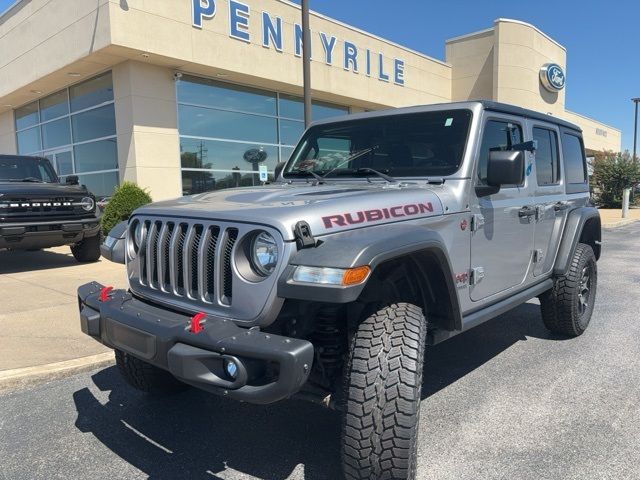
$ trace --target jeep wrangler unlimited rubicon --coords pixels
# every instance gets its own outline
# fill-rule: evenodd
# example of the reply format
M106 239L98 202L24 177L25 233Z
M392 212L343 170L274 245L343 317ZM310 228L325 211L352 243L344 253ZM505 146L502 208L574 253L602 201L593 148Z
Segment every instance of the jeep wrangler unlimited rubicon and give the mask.
M112 259L126 263L130 290L118 292L94 282L78 288L82 331L115 350L118 368L130 384L146 392L177 390L187 384L237 400L262 404L271 403L296 395L343 411L342 452L344 475L349 479L411 479L416 475L418 425L426 346L444 341L538 296L543 320L549 331L578 337L587 329L594 306L601 235L599 213L590 203L584 151L580 128L550 116L493 102L467 102L358 114L315 123L307 130L286 165L281 165L274 184L220 191L144 206L111 233L105 245Z
M0 155L0 250L35 250L58 246L69 245L76 260L80 262L94 262L100 258L100 228L95 199L85 186L78 185L78 176L68 176L65 184L61 184L49 160L45 158L8 155Z

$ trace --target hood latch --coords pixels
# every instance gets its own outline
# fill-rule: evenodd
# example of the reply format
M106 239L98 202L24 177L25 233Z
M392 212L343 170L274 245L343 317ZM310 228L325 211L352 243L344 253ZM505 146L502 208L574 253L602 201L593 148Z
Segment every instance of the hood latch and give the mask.
M296 242L298 250L309 248L314 248L316 245L316 241L313 236L311 229L308 223L304 221L299 221L294 228L294 235Z

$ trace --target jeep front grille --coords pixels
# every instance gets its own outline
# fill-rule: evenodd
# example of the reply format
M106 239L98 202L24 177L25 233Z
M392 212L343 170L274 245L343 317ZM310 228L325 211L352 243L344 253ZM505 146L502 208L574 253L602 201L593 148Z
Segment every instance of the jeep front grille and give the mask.
M238 229L231 227L221 229L219 225L208 225L181 221L177 222L157 220L144 220L142 240L138 256L139 281L140 285L178 297L199 301L209 304L231 305L233 297L232 251L238 236Z

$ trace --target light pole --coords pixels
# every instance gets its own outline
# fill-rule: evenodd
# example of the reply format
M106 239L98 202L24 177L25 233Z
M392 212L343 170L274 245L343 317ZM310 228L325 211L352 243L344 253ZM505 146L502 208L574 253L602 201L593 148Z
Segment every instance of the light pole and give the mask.
M640 102L640 98L634 98L630 99L635 103L635 116L634 133L633 154L633 160L636 161L637 136L638 120L638 105Z
M311 39L309 7L309 0L301 0L303 40L303 77L304 99L304 112L305 128L309 126L312 120L311 78Z

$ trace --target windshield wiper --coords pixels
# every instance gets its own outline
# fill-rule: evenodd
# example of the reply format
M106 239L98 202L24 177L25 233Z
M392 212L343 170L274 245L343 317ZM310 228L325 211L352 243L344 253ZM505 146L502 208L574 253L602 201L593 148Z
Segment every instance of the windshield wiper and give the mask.
M398 180L384 173L374 169L366 167L361 168L357 169L355 173L372 173L378 176L386 181L390 183L398 183Z
M371 153L380 148L378 144L373 146L359 151L354 153L342 162L332 169L323 175L322 174L322 178L326 178L331 174L342 167L343 165L347 165L353 161L367 154Z
M25 177L27 178L19 179L13 179L9 181L12 182L22 182L41 183L46 183L41 179L39 179L35 177Z
M314 177L316 181L312 184L315 186L318 184L326 183L324 177L319 175L311 170L306 170L296 169L289 172L288 173L296 175L310 175Z

